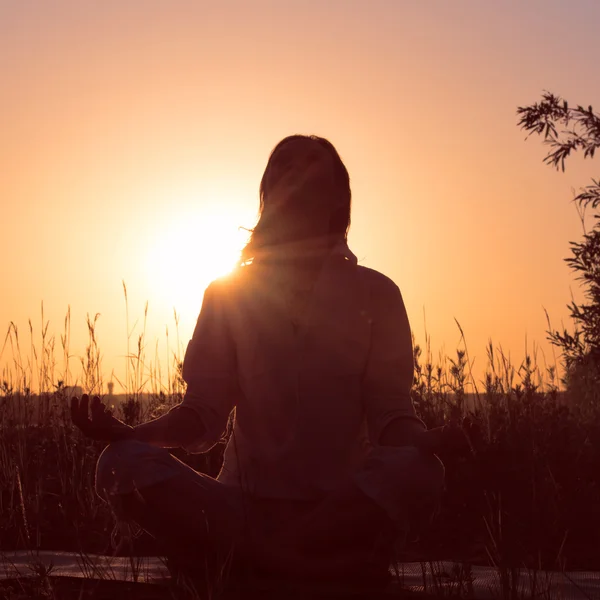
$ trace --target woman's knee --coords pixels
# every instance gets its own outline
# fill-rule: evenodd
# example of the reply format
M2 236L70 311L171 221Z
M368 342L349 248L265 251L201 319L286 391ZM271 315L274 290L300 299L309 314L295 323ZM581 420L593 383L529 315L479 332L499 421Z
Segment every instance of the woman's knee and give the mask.
M436 455L425 453L419 451L417 455L413 457L412 463L407 470L407 483L412 490L416 498L426 498L435 501L441 494L444 486L445 478L445 469L443 463Z
M379 446L374 448L366 462L364 468L355 474L354 479L360 489L384 509L399 531L406 532L413 522L422 520L422 515L428 517L435 513L440 501L444 484L445 472L443 465L437 456L425 453L414 447L399 447Z
M407 494L416 499L423 498L438 498L444 488L445 470L443 464L436 455L425 453L415 447L382 447L374 458L379 469L382 469L382 478L391 482L397 482L405 495Z
M107 494L113 495L130 493L134 487L134 482L144 468L144 463L147 463L149 456L153 454L156 449L145 443L133 440L124 440L110 443L102 452L97 462L96 469L96 491L99 496L106 499Z

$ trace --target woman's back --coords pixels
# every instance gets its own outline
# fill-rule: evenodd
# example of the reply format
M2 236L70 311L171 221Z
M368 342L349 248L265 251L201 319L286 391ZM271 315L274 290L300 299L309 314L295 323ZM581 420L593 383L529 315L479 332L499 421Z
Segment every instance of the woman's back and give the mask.
M356 259L344 242L330 250L298 310L294 310L293 296L296 292L292 268L284 263L258 260L229 277L213 283L207 294L197 329L185 355L184 374L189 386L184 404L202 412L204 422L214 422L215 437L235 405L235 423L218 480L231 485L241 485L249 493L262 497L309 499L324 496L360 465L368 450L367 421L372 439L383 428L387 407L396 415L402 410L407 417L415 415L408 397L412 376L412 345L409 325L397 286L381 273L356 265ZM382 365L371 349L374 332L378 337L377 348L381 348L381 333L394 338L395 355L381 357L392 364ZM373 368L378 376L384 396L372 396L369 386ZM396 299L395 311L380 314L387 297ZM222 399L207 416L206 399L211 396ZM204 371L202 364L211 366L211 372Z

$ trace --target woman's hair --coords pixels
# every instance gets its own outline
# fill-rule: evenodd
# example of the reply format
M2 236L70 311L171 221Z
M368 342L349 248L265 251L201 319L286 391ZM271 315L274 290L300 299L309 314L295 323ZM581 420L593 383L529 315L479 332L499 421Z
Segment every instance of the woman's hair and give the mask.
M252 229L250 238L241 254L241 259L244 264L255 257L262 250L276 242L271 239L273 235L270 229L264 227L263 215L265 207L269 201L269 188L268 184L275 160L280 150L290 142L305 139L317 143L328 152L332 160L334 183L334 195L331 199L332 206L337 207L330 218L329 233L332 238L346 241L351 221L351 195L349 174L336 149L327 139L313 135L303 135L296 134L287 137L280 141L271 152L266 168L260 183L259 194L260 198L259 211L259 218L256 226Z

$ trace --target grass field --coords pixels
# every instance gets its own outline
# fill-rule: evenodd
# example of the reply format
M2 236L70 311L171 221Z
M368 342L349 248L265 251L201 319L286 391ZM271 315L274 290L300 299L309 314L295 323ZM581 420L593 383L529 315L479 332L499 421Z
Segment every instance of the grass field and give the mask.
M449 558L468 570L469 565L492 565L497 569L508 599L516 569L575 570L600 570L600 558L595 545L600 536L600 411L598 398L559 391L555 368L541 370L532 356L525 356L521 364L513 366L499 349L488 346L488 368L482 389L476 389L470 375L468 350L465 342L454 357L443 357L434 364L429 349L414 345L416 369L412 395L416 410L430 428L455 418L470 423L475 454L469 457L441 456L447 470L447 485L441 509L431 527L399 552L397 559L430 562ZM0 551L20 549L68 550L88 554L112 554L119 543L119 532L114 529L114 516L93 490L95 462L104 445L86 439L69 424L68 405L71 386L80 385L85 392L100 393L105 390L93 321L88 321L89 344L74 370L68 345L68 314L58 349L53 338L42 337L41 347L32 348L29 361L23 358L17 329L10 325L3 350L11 355L0 381ZM186 387L180 376L181 357L175 352L165 381L158 380L156 366L147 367L143 333L130 356L122 400L115 409L131 425L161 414L182 399ZM219 470L224 444L219 444L207 455L189 455L182 451L172 452L195 469L214 476ZM133 542L132 554L149 555L156 551L152 538L143 534Z

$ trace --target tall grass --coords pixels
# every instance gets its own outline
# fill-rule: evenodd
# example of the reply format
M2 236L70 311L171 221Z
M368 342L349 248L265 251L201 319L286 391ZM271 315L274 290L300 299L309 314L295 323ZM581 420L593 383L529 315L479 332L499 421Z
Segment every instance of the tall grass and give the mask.
M536 349L517 365L489 340L484 381L476 383L464 333L457 321L462 340L454 355L433 358L428 335L424 349L414 340L415 373L412 397L418 413L430 428L456 419L468 425L475 451L472 457L443 456L447 474L447 487L438 517L427 531L414 532L412 542L398 554L398 559L427 561L434 573L435 561L451 558L459 565L453 586L436 589L437 595L467 595L469 564L490 564L497 568L502 598L516 598L520 569L600 569L600 559L591 550L593 539L600 539L600 398L584 399L559 390L557 363L539 365ZM11 357L0 378L0 549L59 549L90 553L112 553L119 540L114 541L114 522L109 507L98 499L93 488L95 463L104 445L86 439L71 426L68 412L69 396L74 386L102 395L107 387L97 335L98 315L86 319L88 341L79 358L70 349L71 316L68 310L58 344L49 332L42 305L40 332L29 323L29 338L26 342L14 322L9 325L0 354ZM144 309L141 333L135 334L137 323L130 327L127 289L124 283L128 347L124 382L113 376L125 397L116 410L130 425L158 416L182 400L186 388L182 379L178 313L174 313L176 343L173 351L167 327L166 342L170 359L163 368L159 359L158 342L146 340L147 304ZM195 468L215 476L222 458L222 444L205 455L174 454ZM153 551L149 539L134 544L134 552Z
M106 388L97 333L99 315L86 316L87 344L79 357L70 349L71 331L71 313L67 311L58 344L51 333L41 305L41 329L38 333L29 319L28 339L24 340L16 323L9 324L0 353L0 359L7 357L0 378L0 551L13 548L66 549L91 552L110 552L113 521L109 508L96 495L93 487L95 463L104 445L85 438L71 426L69 411L70 398L74 389L81 388L85 393L104 395ZM146 357L146 322L148 307L146 303L142 332L137 336L135 348L126 355L127 376L124 382L117 380L125 399L113 408L129 424L157 417L182 400L184 390L181 375L181 351L177 345L167 369L169 380L162 378L157 347L152 361ZM133 334L128 322L128 343ZM127 289L123 285L127 311ZM178 318L175 314L175 330L178 326Z

